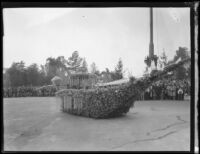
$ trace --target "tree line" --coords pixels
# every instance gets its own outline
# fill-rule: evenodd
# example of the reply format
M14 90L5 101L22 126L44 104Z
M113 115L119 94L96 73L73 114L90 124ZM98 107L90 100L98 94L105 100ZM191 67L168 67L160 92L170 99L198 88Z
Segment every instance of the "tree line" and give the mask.
M35 63L32 64L26 67L24 62L23 61L17 62L13 62L11 66L4 71L3 76L3 82L4 88L10 87L31 86L40 86L47 85L51 84L51 80L54 76L58 76L62 77L64 75L72 73L93 73L97 75L102 82L107 82L120 79L123 78L123 64L121 59L119 59L119 60L114 70L115 71L110 71L107 67L105 71L99 72L98 68L94 62L90 65L90 70L88 69L88 65L86 59L79 56L79 52L78 51L74 51L70 57L66 59L65 58L64 56L58 56L57 58L49 57L46 60L45 64L39 66Z
M58 76L62 77L64 75L72 73L93 73L97 75L100 82L109 82L123 78L124 72L123 67L123 63L120 58L113 71L106 68L102 71L99 71L98 66L93 62L90 66L89 70L88 65L86 59L79 56L79 51L74 51L70 57L66 59L64 56L58 56L57 58L49 57L46 60L45 64L39 66L35 63L32 64L26 67L24 61L17 62L13 62L13 64L8 68L6 70L3 74L3 84L4 88L10 87L31 86L38 86L49 85L51 84L51 80L54 76ZM184 59L190 57L188 49L184 47L179 47L174 56L172 60L167 61L167 57L164 52L161 57L163 66L166 66L176 62L179 59ZM173 75L174 75L176 79L180 80L185 79L190 79L191 71L191 66L186 67L181 65L179 68L173 71Z

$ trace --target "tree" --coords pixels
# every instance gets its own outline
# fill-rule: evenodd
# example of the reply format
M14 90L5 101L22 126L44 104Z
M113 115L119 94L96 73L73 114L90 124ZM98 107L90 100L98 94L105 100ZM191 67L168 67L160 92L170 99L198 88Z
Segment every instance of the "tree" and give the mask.
M60 56L56 58L56 69L57 67L56 75L62 78L66 77L65 76L65 74L67 70L67 65L66 67L67 63L67 60L63 57L65 56Z
M78 51L74 51L72 54L72 56L68 58L68 60L66 62L68 66L69 67L75 71L79 71L78 70L80 67L83 60L83 59L79 57L79 55Z
M85 59L86 58L83 58L82 65L79 70L80 72L84 73L88 73L88 65Z
M6 72L4 73L3 74L3 87L6 88L10 87L11 85L9 74Z
M110 72L110 71L107 67L106 70L101 72L103 82L109 82L113 81L112 76L112 72Z
M40 85L40 75L38 65L35 63L31 64L31 65L27 67L26 73L27 81L27 85L37 86Z
M184 59L185 59L189 57L190 57L189 54L189 52L187 48L185 47L179 47L178 51L177 49L176 51L176 55L175 55L173 60L174 62L178 60L180 57L182 61Z
M123 64L121 58L120 58L118 62L116 68L115 66L115 70L111 75L113 80L118 80L123 78Z
M50 81L49 80L47 77L47 71L46 73L45 65L40 65L39 74L39 84L40 86L44 85L49 84Z
M98 75L100 74L98 69L95 63L93 62L90 66L90 73Z
M64 71L65 71L67 67L66 68L67 60L63 57L65 56L60 56L56 58L56 65L59 70Z
M54 58L50 57L46 59L46 62L45 67L47 75L49 78L53 78L56 74L58 67L57 60Z
M67 67L66 66L67 60L63 57L65 56L58 56L57 58L53 58L51 57L47 58L45 66L46 78L48 79L46 79L48 84L52 83L51 82L51 80L54 76L58 75L56 76L64 77L64 75L66 71Z
M8 68L6 72L9 77L10 81L10 83L11 87L15 87L25 85L27 84L26 75L25 63L22 61L18 62L13 62L13 63L10 68Z
M180 49L176 50L176 54L173 59L174 60L169 61L167 65L174 63L176 63L178 59L182 60L190 57L188 49L185 47L180 47L178 48ZM191 74L187 74L190 73L190 67L186 68L185 68L183 64L182 66L179 66L175 71L174 69L173 73L176 79L185 79L191 76L189 75Z

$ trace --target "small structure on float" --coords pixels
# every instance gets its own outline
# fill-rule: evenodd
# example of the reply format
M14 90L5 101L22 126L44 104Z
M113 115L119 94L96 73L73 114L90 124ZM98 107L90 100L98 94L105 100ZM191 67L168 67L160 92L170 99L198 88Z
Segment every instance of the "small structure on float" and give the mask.
M69 76L68 83L69 88L82 89L86 89L93 88L97 82L97 76L95 74L87 73L74 73L76 74L72 74Z

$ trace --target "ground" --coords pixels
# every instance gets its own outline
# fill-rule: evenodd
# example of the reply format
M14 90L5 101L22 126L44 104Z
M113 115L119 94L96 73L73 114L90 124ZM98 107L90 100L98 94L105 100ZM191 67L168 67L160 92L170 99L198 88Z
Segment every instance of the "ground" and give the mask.
M91 151L89 150L116 151L125 150L132 151L153 151L166 151L170 150L177 151L190 151L190 101L137 101L134 108L131 109L125 116L109 119L102 119L100 120L77 116L64 113L60 111L60 105L56 97L28 97L26 98L4 98L4 150L13 151L11 150L18 151L65 151L84 150Z

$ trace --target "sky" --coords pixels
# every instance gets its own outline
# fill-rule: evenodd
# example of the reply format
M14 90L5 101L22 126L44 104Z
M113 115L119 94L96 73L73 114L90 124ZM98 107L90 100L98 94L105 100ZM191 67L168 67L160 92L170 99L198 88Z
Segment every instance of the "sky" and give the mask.
M131 75L136 76L142 76L146 66L144 62L145 56L147 56L149 51L150 32L149 23L149 8L125 7L116 7L114 8L9 8L3 9L3 22L4 26L3 49L3 67L7 68L11 66L13 62L24 61L26 66L35 63L44 65L48 57L53 57L64 56L66 59L71 56L74 51L78 51L80 56L85 58L89 68L92 62L96 63L98 69L102 71L108 68L113 71L120 57L121 58L124 66L125 76ZM153 8L154 28L154 53L159 56L164 50L169 59L172 59L175 54L175 51L180 47L187 47L190 52L190 8Z

